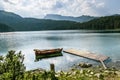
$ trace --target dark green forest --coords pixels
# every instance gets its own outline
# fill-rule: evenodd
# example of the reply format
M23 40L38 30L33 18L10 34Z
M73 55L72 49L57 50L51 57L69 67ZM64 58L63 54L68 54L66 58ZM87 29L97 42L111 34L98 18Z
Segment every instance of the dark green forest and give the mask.
M12 28L4 24L1 24L0 22L0 32L7 32L14 31Z
M26 26L26 30L36 30L34 31L41 30L80 30L78 29L83 30L107 30L112 29L110 30L120 29L120 16L108 16L106 17L102 17L95 19L92 20L87 22L82 23L70 21L62 21L48 20L40 19L42 20L37 19L39 20L31 18L29 18L25 19L25 22L22 23L26 25L23 26ZM30 25L29 27L27 26L29 23ZM24 30L24 29L25 28L21 29Z
M95 30L102 30L115 29L120 29L120 16L119 15L117 16L112 16L100 17L99 19L95 19L84 23L80 24L80 27L83 29L88 29L92 30L90 29Z
M48 30L119 30L120 28L120 15L116 15L101 17L96 18L91 20L87 22L81 22L83 23L71 21L62 20L58 20L42 19L28 18L24 18L20 16L13 13L2 11L0 11L0 23L3 23L1 24L0 25L0 32L13 31L33 31Z

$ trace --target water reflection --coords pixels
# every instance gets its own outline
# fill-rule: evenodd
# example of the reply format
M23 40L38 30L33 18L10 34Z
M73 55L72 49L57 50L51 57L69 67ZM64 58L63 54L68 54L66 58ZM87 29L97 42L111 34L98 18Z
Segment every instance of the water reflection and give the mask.
M60 70L69 69L73 64L77 64L80 62L89 62L95 64L97 64L97 62L87 59L77 56L69 54L62 52L63 56L59 57L49 58L43 59L37 62L34 62L35 58L34 52L33 49L40 49L63 48L65 49L70 48L74 48L79 49L86 50L98 53L104 54L111 57L113 61L114 60L120 60L120 54L119 56L120 48L120 34L118 33L82 33L79 31L75 31L76 30L72 31L45 31L27 32L16 32L11 34L11 33L4 34L0 34L0 54L6 54L8 50L11 50L22 51L22 52L25 56L25 60L24 62L27 67L27 70L32 69L38 68L49 69L49 65L50 63L54 63L56 67L56 70Z

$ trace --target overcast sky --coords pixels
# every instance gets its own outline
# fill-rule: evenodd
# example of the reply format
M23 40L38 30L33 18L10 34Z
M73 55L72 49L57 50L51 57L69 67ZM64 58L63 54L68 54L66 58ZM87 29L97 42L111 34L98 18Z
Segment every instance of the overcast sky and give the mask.
M85 15L98 16L102 16L116 14L120 14L120 0L0 0L0 10L4 10L6 11L13 12L20 15L24 17L29 17L42 18L47 14L58 14L68 16L78 16Z

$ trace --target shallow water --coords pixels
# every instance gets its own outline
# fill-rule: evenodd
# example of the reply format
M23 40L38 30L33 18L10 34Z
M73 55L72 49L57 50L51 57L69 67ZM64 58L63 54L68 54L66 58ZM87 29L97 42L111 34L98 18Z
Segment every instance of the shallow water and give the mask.
M65 48L63 49L73 48L78 49L85 50L97 53L103 54L108 56L114 61L120 60L120 33L81 33L81 31L77 30L65 30L61 31L38 31L20 32L14 32L4 33L0 33L0 55L4 55L10 50L23 51L21 52L25 55L25 59L24 63L26 66L26 68L27 70L34 69L38 68L49 69L49 64L54 62L56 70L66 70L70 68L73 64L77 64L80 62L89 62L95 64L99 63L98 62L87 59L77 56L62 52L63 56L59 57L58 57L43 59L37 62L34 62L35 58L34 52L33 49L38 48L36 49L41 49L58 48Z

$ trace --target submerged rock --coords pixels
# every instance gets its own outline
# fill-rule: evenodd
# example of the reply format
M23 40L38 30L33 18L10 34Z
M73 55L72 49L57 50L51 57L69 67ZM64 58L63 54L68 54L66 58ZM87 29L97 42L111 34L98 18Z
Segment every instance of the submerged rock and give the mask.
M87 68L92 67L92 64L88 63L81 63L78 65L82 68Z

